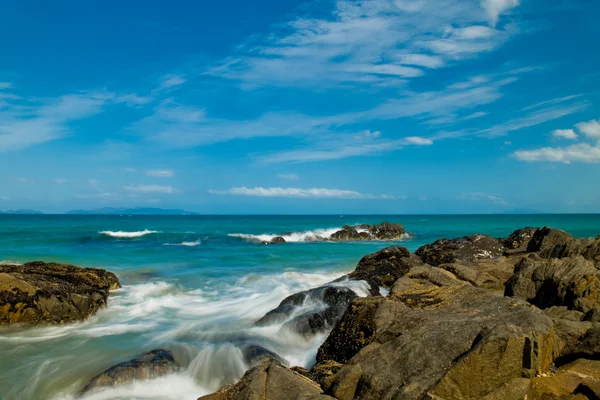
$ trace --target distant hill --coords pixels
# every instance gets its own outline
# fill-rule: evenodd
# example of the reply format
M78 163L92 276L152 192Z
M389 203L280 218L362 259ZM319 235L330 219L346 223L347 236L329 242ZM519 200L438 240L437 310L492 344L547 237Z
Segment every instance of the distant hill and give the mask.
M14 210L0 211L0 214L11 215L16 215L14 214L23 215L40 215L45 214L39 211L27 209L17 209L19 210Z
M199 215L197 213L179 209L144 208L121 208L105 207L105 208L86 210L72 210L67 212L66 214L73 215L120 215L124 214L129 215Z

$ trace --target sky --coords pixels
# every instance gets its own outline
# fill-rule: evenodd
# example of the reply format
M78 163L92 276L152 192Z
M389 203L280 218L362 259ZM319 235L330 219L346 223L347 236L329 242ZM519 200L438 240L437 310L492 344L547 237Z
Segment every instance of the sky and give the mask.
M434 213L491 213L523 210L563 213L600 212L600 29L597 22L600 6L598 0L421 0L305 1L293 0L215 1L7 0L0 3L0 210L27 208L56 213L104 207L145 207L178 208L209 214Z

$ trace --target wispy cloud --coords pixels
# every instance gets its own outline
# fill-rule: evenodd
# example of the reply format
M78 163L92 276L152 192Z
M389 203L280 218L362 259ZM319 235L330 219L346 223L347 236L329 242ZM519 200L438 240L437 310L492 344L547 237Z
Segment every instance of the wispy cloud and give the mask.
M508 204L506 200L501 197L492 194L481 192L472 192L468 193L463 193L457 198L460 200L472 201L477 202L490 202L494 204L504 205Z
M243 187L236 187L226 190L216 190L212 189L208 191L210 194L221 195L247 196L256 197L280 197L303 198L327 198L350 199L393 199L393 196L368 194L358 192L349 190L329 189L323 188L311 188L307 189L299 188L288 188L274 187L270 188L258 187L251 188Z
M160 88L165 89L169 89L183 84L187 81L186 80L183 76L179 75L171 74L172 75L168 75L164 76L160 84Z
M267 35L253 37L240 47L235 54L208 70L206 74L240 81L247 85L316 85L320 87L342 83L369 84L373 86L388 86L426 74L426 69L439 68L456 60L492 50L499 46L518 30L514 25L507 25L500 29L496 28L498 16L519 5L517 0L487 0L480 4L475 1L449 0L408 0L388 1L368 0L360 2L338 0L330 17L305 16L277 26Z
M123 188L126 192L137 193L155 193L168 194L172 194L176 192L174 188L170 186L156 185L144 185L140 184L138 185L128 185Z
M301 178L296 174L277 174L278 178L282 179L291 180L298 180Z
M147 170L146 173L147 176L155 177L168 178L176 176L172 170L162 169L158 169L156 170Z
M559 148L546 147L534 150L520 150L515 152L514 155L518 160L529 162L557 162L567 164L574 162L593 163L600 163L600 148L598 145L594 146L586 143L580 143L578 144L574 144L567 147L557 147Z

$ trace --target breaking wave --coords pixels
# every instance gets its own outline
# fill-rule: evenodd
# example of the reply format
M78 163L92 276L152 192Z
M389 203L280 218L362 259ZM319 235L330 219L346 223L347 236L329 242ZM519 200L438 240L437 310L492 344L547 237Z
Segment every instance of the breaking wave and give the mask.
M112 237L117 238L136 238L151 234L160 233L157 231L145 229L142 231L135 231L131 232L123 231L104 231L98 232L101 234Z

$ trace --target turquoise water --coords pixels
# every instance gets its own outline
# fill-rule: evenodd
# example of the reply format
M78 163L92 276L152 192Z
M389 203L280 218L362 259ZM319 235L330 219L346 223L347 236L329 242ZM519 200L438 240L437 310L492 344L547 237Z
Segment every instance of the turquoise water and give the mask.
M441 237L457 237L479 232L501 238L524 226L550 226L563 229L578 237L597 236L600 232L600 215L372 216L2 216L0 220L0 261L19 263L36 260L53 261L104 268L116 272L124 286L110 297L108 307L85 322L66 326L25 329L7 327L0 329L0 396L4 399L72 399L89 378L115 363L129 359L141 352L159 347L171 349L182 366L180 373L152 381L84 397L88 399L194 399L240 377L248 367L240 353L245 344L259 344L275 351L294 365L310 366L324 335L308 340L281 330L281 326L253 328L251 324L291 293L326 283L353 269L361 256L392 244L388 242L349 243L309 242L312 235L326 235L345 224L377 223L387 221L403 224L411 236L398 243L412 250ZM262 245L258 241L282 234L290 242L280 245ZM364 287L354 286L360 295Z

